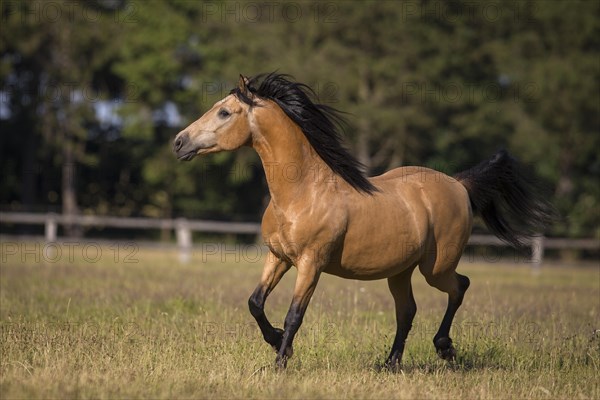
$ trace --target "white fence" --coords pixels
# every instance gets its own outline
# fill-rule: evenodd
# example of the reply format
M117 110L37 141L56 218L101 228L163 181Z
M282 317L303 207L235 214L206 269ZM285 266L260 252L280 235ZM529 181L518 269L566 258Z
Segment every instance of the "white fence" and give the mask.
M260 223L221 222L223 221L176 219L130 218L104 216L87 216L83 215L71 216L52 213L41 214L37 213L26 213L0 212L0 224L37 225L43 225L45 229L45 241L51 243L57 241L57 229L59 224L87 227L104 227L128 229L146 229L175 230L177 244L182 262L187 262L190 258L192 246L192 232L243 234L260 235ZM599 251L600 247L600 239L583 239L549 238L537 236L530 242L531 250L531 262L534 266L538 266L543 262L545 249L582 249ZM469 245L496 246L508 246L494 236L474 234L469 241Z

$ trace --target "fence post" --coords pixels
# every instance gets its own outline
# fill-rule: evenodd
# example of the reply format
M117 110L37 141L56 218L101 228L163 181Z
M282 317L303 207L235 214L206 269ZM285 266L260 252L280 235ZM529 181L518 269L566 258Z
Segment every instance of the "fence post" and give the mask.
M531 260L533 268L538 271L543 261L544 249L544 235L539 235L533 237L531 241Z
M46 244L52 243L56 242L57 238L57 226L56 215L53 213L47 213L45 221L45 238ZM54 260L56 256L56 248L53 246L47 246L47 245L42 248L44 249L43 253L44 259Z
M45 228L45 238L46 242L50 243L51 242L55 242L57 238L57 228L56 215L53 213L48 213L47 215L46 213Z
M183 218L179 218L176 222L176 238L179 249L179 257L180 263L185 264L189 263L191 256L192 239L191 234L187 220Z

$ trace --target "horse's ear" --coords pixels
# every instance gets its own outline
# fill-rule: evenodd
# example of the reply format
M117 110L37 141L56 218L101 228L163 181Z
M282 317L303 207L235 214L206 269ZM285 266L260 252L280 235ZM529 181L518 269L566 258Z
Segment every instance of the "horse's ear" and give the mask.
M248 88L249 79L246 77L240 74L238 84L238 88L242 94L248 97L252 96L251 95L250 91Z

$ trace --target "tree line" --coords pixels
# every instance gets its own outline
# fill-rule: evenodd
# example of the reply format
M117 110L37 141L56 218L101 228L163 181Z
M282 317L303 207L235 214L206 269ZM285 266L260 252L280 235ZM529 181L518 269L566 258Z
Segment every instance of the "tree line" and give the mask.
M547 192L563 217L550 234L578 237L600 235L600 162L597 150L600 146L600 34L599 3L594 1L366 1L295 2L94 0L88 1L2 1L0 92L1 159L0 204L1 209L129 216L204 218L259 221L268 194L261 165L253 151L214 155L185 164L177 161L170 150L173 136L231 90L240 73L247 75L273 71L284 72L313 87L321 102L347 112L347 143L372 175L400 165L424 165L452 174L472 166L504 146L530 167L535 177Z

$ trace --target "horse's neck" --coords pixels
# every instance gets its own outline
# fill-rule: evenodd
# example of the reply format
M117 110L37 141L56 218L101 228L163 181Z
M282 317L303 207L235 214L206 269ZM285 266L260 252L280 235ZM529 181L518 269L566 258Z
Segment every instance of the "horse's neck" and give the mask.
M261 158L272 200L276 208L284 212L308 197L314 197L331 185L336 183L337 177L325 162L318 155L312 147L299 127L286 117L276 116L269 120L257 124L259 128L253 138L253 146Z

